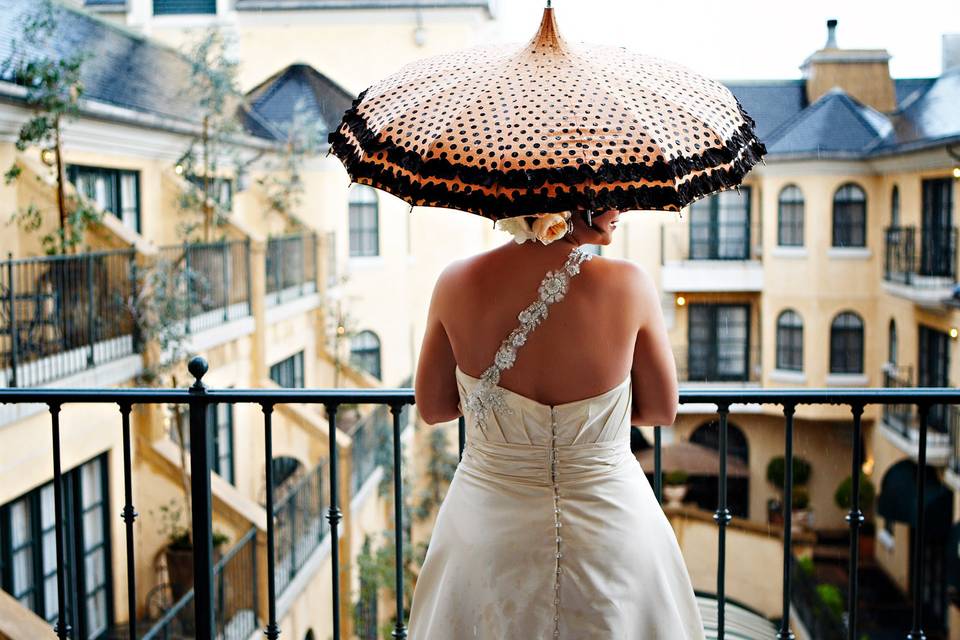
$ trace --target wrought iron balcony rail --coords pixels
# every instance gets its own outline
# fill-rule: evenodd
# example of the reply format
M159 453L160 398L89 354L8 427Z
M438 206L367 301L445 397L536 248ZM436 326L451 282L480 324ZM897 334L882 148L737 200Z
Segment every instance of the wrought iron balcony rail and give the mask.
M726 341L714 337L702 350L685 345L674 348L678 379L682 383L744 383L759 382L761 375L761 351L759 345L748 345L738 341Z
M957 272L957 229L952 227L948 229L921 230L919 234L915 226L889 227L885 229L885 246L884 279L891 282L920 287L929 286L943 286L944 279L955 283Z
M267 242L266 257L266 283L267 303L273 305L304 296L317 290L317 233L297 233L289 235L269 238Z
M231 240L218 242L200 243L187 243L162 247L157 261L158 277L167 288L163 298L185 324L186 332L191 333L217 327L230 321L251 315L250 240Z
M324 518L323 507L329 503L329 496L323 479L328 466L324 460L296 482L286 495L274 506L276 547L274 560L276 568L275 580L277 592L282 594L302 569L311 555L320 545L324 537L329 531L328 523Z
M287 389L209 389L201 380L208 366L202 358L193 358L188 367L196 382L188 389L0 389L0 402L47 404L51 420L52 452L56 520L57 600L61 616L54 629L61 640L71 637L70 610L66 605L68 591L77 586L67 584L63 514L64 497L60 413L64 404L116 404L119 410L122 435L127 588L128 611L136 611L134 519L130 416L133 405L181 403L190 405L192 524L194 551L194 609L195 637L201 640L219 638L212 519L210 437L207 428L207 406L212 403L250 403L260 405L263 415L266 486L273 487L272 416L276 404L299 403L323 404L329 417L329 504L326 510L331 535L332 612L332 638L341 639L340 557L337 543L341 518L338 488L338 452L334 437L338 406L349 404L388 405L392 415L394 531L405 529L400 462L401 409L415 401L411 389L321 390ZM850 531L849 566L847 638L858 640L859 538L864 519L860 506L860 471L863 459L861 421L865 405L915 404L920 434L917 467L925 469L927 420L931 407L940 404L960 404L960 389L915 388L911 389L791 390L752 389L684 390L680 396L681 403L716 405L719 419L719 479L715 518L718 540L717 573L718 639L725 635L726 533L731 517L727 499L728 419L732 405L753 404L781 405L784 421L784 455L786 469L793 469L794 413L798 405L841 405L850 408L852 504L847 517ZM912 544L912 620L907 639L925 638L923 594L924 509L919 509ZM277 618L277 524L268 517L265 637L275 640L280 634ZM792 578L792 518L783 518L783 551L782 616L778 638L790 637ZM396 612L395 638L407 636L404 618L403 536L394 536ZM662 496L661 437L659 426L654 431L654 489L658 499ZM916 474L916 505L926 504L926 474ZM793 474L786 474L783 488L785 504L793 504ZM278 512L271 491L267 491L267 513ZM463 452L465 427L461 419L459 426L460 448ZM130 625L130 638L136 638L136 625Z
M12 255L0 264L0 346L3 386L20 387L40 385L137 352L139 347L134 317L130 310L136 291L135 251L131 249L85 253L74 255L13 259Z

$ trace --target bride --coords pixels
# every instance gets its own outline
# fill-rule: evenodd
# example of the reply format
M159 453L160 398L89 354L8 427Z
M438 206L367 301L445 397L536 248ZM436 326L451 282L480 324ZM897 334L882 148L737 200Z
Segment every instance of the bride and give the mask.
M411 640L508 639L512 640L563 639L699 640L704 637L699 611L675 535L629 447L630 425L673 424L678 404L677 379L655 286L648 274L631 262L593 256L580 250L581 245L609 245L620 212L548 214L501 221L517 241L452 264L439 277L433 294L415 382L416 406L426 423L446 422L465 415L467 434L465 451L439 512L411 604L409 627Z

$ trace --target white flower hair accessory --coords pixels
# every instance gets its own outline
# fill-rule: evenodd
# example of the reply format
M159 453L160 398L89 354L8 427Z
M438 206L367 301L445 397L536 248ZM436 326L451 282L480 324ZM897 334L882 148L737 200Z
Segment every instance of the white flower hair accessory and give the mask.
M572 228L570 222L571 212L567 211L559 213L536 214L532 216L519 216L498 220L496 224L497 228L506 231L512 235L516 244L521 244L529 240L537 240L546 245L566 235ZM532 225L527 219L534 218Z

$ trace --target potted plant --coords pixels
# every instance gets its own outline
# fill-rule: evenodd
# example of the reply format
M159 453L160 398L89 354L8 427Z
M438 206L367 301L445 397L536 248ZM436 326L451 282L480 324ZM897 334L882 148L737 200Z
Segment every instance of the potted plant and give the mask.
M809 506L810 500L809 493L806 487L810 477L812 469L809 461L797 456L793 456L793 492L791 520L795 525L801 528L809 524L811 517ZM768 463L766 476L768 481L772 484L782 493L786 476L786 462L784 456L776 456ZM780 504L785 505L786 499L781 499ZM787 517L784 512L783 517Z
M176 499L167 504L159 506L161 527L161 533L166 537L167 545L164 551L171 590L174 601L180 600L193 586L193 550L191 530L188 526L181 524L182 510ZM228 537L220 531L213 531L214 562L220 558L222 546L228 542Z
M663 492L667 502L666 506L673 507L680 507L684 498L687 494L688 488L687 482L689 477L687 472L682 470L674 470L664 474L664 485Z
M875 487L867 475L860 471L860 510L865 516L865 520L862 524L859 539L859 553L862 558L873 558L875 525L868 515L871 512L876 494ZM848 512L852 507L852 499L853 489L852 476L847 476L838 486L834 495L835 505Z

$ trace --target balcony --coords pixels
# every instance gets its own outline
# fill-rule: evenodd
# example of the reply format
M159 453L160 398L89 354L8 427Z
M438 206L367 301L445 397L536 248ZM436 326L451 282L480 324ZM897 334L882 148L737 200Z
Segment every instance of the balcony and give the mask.
M915 405L910 403L896 403L882 405L882 432L889 441L915 461L919 458L920 417ZM952 405L931 405L926 418L926 453L927 465L942 466L947 465L953 451L948 426L948 419L952 420L956 412ZM883 370L884 387L890 389L915 389L911 367L899 367L887 364Z
M268 238L267 243L265 267L266 283L266 300L268 305L272 306L303 298L317 292L317 235L313 233L299 233L290 235Z
M953 290L957 280L957 228L951 228L936 232L918 231L915 226L902 227L888 227L885 231L884 289L889 293L926 307L939 307L953 296Z
M747 220L726 220L698 226L692 224L689 228L671 225L661 226L661 244L662 286L664 291L670 293L723 292L760 292L763 287L763 270L759 255L758 229Z
M677 369L678 380L683 387L701 387L707 384L712 388L721 387L750 387L759 386L761 379L761 353L758 345L747 345L737 342L725 344L721 341L714 341L718 348L714 351L704 352L685 346L674 347L674 353Z
M125 538L128 551L126 579L118 582L127 586L114 597L126 598L132 611L137 605L135 518L130 457L131 446L130 409L136 406L173 403L190 405L192 515L194 543L194 590L177 603L146 637L247 638L262 624L270 638L278 637L277 598L297 577L291 575L322 536L329 535L333 568L331 596L332 638L340 640L343 605L339 572L339 524L341 520L337 446L330 446L329 458L274 504L273 492L267 492L267 511L277 515L266 520L266 571L262 574L253 560L254 534L245 535L219 562L213 562L212 548L210 439L206 407L215 403L254 403L263 407L267 485L272 485L271 417L275 406L287 404L316 404L325 406L331 432L336 429L337 407L349 404L370 404L389 407L392 420L393 515L397 529L404 527L406 486L400 482L401 409L413 403L412 390L209 389L201 382L206 362L196 357L189 367L197 378L190 389L1 389L0 401L42 403L49 407L52 431L53 491L59 501L64 491L60 455L61 430L74 425L60 425L59 410L62 404L79 403L119 407L118 427L122 426ZM787 467L793 455L794 427L793 412L797 405L843 405L850 409L851 469L861 468L862 409L869 404L901 405L960 404L960 390L903 388L862 390L682 390L681 404L710 405L719 418L719 460L727 459L727 430L731 404L782 405ZM726 541L731 518L727 501L726 467L721 465L715 514L702 520L702 526L716 528L716 596L708 596L711 614L703 617L712 627L733 633L742 610L727 597L728 575L736 576ZM785 518L782 525L782 564L769 574L769 588L792 594L784 602L782 618L774 621L783 636L805 624L793 617L802 580L794 577L792 518ZM856 479L848 520L851 552L847 603L860 603L858 541L862 531ZM66 596L74 587L63 562L70 540L56 535L57 565L56 580L60 612L67 611ZM926 510L919 509L912 524L920 533L912 537L912 557L918 561L924 555ZM925 632L916 614L924 607L922 574L913 584L914 638ZM916 474L920 481L902 497L909 500L915 488L917 504L925 505L930 492L943 490L923 481L925 474ZM664 483L659 454L654 457L654 492L660 498ZM845 606L850 635L858 637L857 607ZM404 611L404 572L394 576L399 611ZM404 536L394 536L396 558L403 557ZM395 623L395 636L404 637L407 629L401 615ZM787 474L783 490L789 502L793 489L792 476ZM67 637L69 618L56 625L61 638ZM926 451L921 448L917 466L926 468ZM321 503L330 527L319 524ZM58 512L53 530L61 532L63 519ZM330 491L323 491L323 476L328 475ZM944 526L938 519L927 523L934 528ZM897 631L908 631L908 619ZM659 428L654 441L659 453ZM304 517L283 515L289 510ZM464 447L462 422L460 448ZM179 624L180 636L172 631Z
M139 341L133 315L130 310L135 291L135 252L131 249L34 258L9 259L0 263L0 354L2 358L0 384L11 388L45 385L106 364L119 362L138 353ZM118 380L108 381L100 379L97 384L114 384ZM132 368L139 369L139 359L133 358Z

